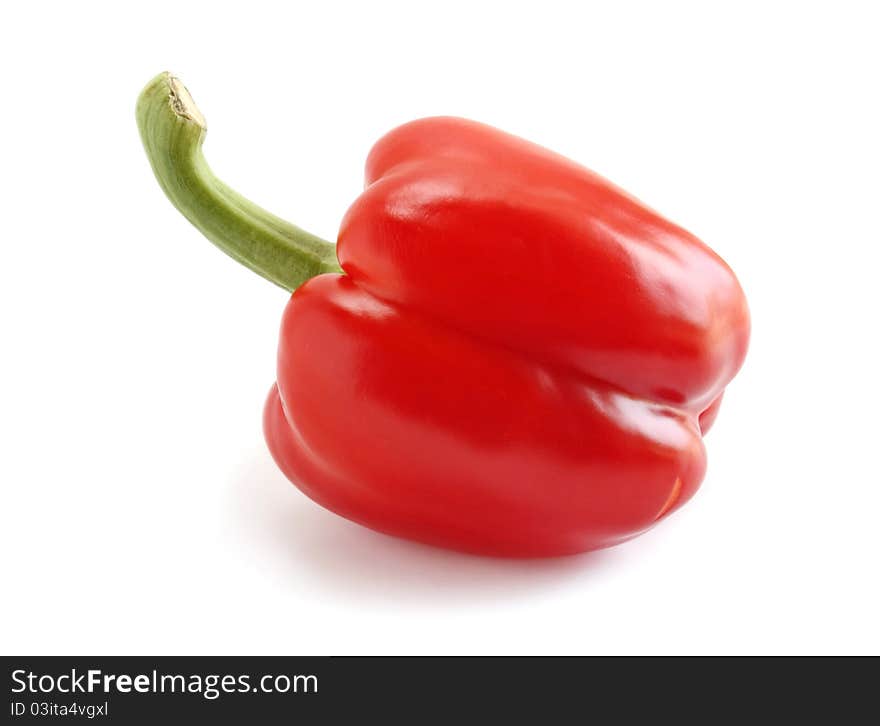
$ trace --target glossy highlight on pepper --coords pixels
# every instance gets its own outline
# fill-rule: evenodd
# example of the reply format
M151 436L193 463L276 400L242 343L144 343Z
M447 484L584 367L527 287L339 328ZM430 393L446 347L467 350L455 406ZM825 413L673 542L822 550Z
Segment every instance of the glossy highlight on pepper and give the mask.
M724 389L743 363L748 343L749 317L744 295L731 269L702 242L588 169L541 147L474 121L445 117L423 119L401 126L380 139L368 156L365 188L343 218L335 247L256 207L215 178L200 153L206 125L180 82L164 73L148 84L137 105L139 126L154 172L173 203L222 250L292 293L282 318L277 375L264 409L264 430L271 453L289 479L316 502L347 518L386 533L444 547L488 555L530 557L570 554L612 545L639 535L682 505L696 491L707 469L703 437L717 415Z

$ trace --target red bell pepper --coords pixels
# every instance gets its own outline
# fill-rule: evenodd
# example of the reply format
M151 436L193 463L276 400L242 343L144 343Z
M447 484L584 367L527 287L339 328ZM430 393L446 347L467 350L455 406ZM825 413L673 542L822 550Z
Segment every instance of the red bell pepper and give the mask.
M264 410L264 428L270 450L284 473L313 500L351 520L393 535L477 553L520 557L562 555L613 545L642 533L692 497L707 466L702 438L717 413L722 393L743 362L749 337L749 316L743 292L730 268L701 241L592 172L545 149L482 124L455 118L429 118L406 124L380 139L368 157L365 190L343 218L334 260L334 248L245 201L214 178L200 154L205 124L182 85L164 73L145 88L137 109L142 136L156 175L173 202L217 245L293 293L283 314L276 381Z

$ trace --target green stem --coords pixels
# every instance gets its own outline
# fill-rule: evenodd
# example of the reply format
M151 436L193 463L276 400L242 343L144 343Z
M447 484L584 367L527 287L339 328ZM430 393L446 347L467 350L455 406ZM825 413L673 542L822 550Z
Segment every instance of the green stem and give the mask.
M206 132L205 121L182 82L166 72L153 79L142 92L137 103L136 116L143 144L156 177L165 193L177 209L216 246L247 267L290 292L316 274L341 271L335 256L335 246L271 214L239 195L215 177L204 158L201 148Z

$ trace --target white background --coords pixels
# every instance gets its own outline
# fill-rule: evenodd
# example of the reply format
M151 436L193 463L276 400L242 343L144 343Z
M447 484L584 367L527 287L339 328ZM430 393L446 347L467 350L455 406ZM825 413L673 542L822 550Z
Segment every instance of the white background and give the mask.
M386 3L17 3L5 9L0 36L3 76L0 124L2 363L0 414L3 588L0 641L4 653L277 653L281 654L410 653L878 653L878 368L880 142L878 21L868 3L613 3L456 3ZM373 534L313 505L277 471L261 438L261 406L273 379L276 335L285 294L214 250L163 198L142 152L133 116L135 97L150 77L168 68L183 78L208 120L207 158L222 178L261 205L329 239L361 185L363 162L372 142L397 124L425 115L454 114L482 120L551 147L599 171L709 242L737 271L751 304L754 332L749 356L707 441L710 471L696 499L652 532L612 551L549 561L499 561L449 553Z

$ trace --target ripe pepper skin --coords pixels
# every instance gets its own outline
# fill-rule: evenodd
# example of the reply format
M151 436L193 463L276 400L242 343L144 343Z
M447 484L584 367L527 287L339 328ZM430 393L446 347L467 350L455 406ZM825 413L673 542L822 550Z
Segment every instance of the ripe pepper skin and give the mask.
M264 429L270 450L284 473L312 499L341 515L379 531L440 546L489 555L532 557L570 554L613 545L638 535L687 501L701 483L706 465L702 436L714 420L724 389L743 363L749 337L749 316L743 292L728 266L698 239L583 167L542 148L492 128L462 119L432 118L406 124L380 139L368 157L365 190L342 219L337 254L344 274L321 274L297 288L287 304L281 327L277 379L264 410Z

